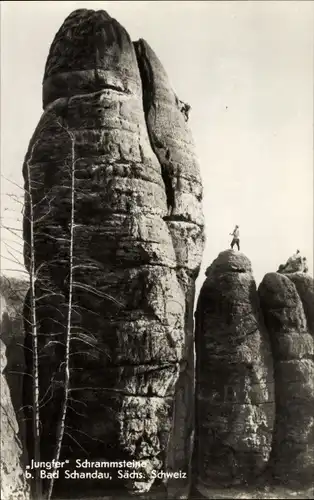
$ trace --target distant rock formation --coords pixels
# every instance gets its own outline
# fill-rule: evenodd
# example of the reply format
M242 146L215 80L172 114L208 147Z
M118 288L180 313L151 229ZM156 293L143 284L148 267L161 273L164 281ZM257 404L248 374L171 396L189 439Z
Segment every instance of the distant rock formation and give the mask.
M218 257L206 271L206 279L201 290L196 311L196 413L195 446L193 464L196 495L200 493L206 496L206 488L248 483L255 480L264 471L270 455L274 414L273 373L270 347L260 310L257 292L250 261L244 254L228 250L220 253Z
M307 273L308 271L308 266L306 257L302 257L302 256L299 250L297 250L297 251L293 256L289 257L289 258L285 264L281 264L278 269L277 272L286 274L290 273L301 272Z
M270 336L274 361L276 404L276 420L270 469L274 479L283 484L289 485L312 483L314 475L314 347L314 286L313 279L302 272L292 273L289 268L286 274L272 273L266 274L259 288L259 294L265 320Z
M313 279L310 275L303 272L295 272L287 274L287 277L293 282L295 286L302 303L307 323L307 327L312 336L314 337L314 284Z
M11 398L10 390L7 382L7 378L4 372L7 364L6 353L6 348L4 343L0 338L0 352L1 374L0 391L1 435L0 459L1 475L0 479L1 487L1 498L4 500L29 500L30 496L30 492L29 487L25 478L22 462L22 457L23 453L22 446L19 436L19 429ZM1 328L4 319L5 323L7 320L7 311L4 297L1 295Z
M145 42L140 40L134 47L125 29L105 12L80 9L70 15L59 30L51 46L43 82L43 98L44 112L30 144L23 168L26 194L26 213L24 221L25 263L30 268L29 244L31 240L29 189L32 193L35 223L34 238L37 273L36 297L41 304L37 311L41 354L40 371L40 390L45 402L41 411L42 424L43 460L51 460L56 440L55 427L50 424L59 420L64 388L64 359L70 272L69 265L72 200L74 204L73 301L70 376L71 395L62 452L65 457L110 460L139 460L143 461L142 478L125 481L126 488L136 493L147 492L153 483L152 469L188 469L194 418L189 416L193 398L193 319L194 283L199 271L203 248L202 187L191 138L182 113L176 108L174 95L161 64ZM31 337L28 326L29 296L26 301L26 347L31 348ZM28 370L33 366L29 348L27 359ZM25 393L29 398L30 386L25 377Z
M3 302L3 312L1 322L1 329L0 334L6 348L6 378L10 391L12 403L14 408L21 433L22 441L24 438L24 416L22 408L23 404L23 378L25 370L24 339L23 308L24 300L28 287L28 282L19 278L0 276L0 295Z

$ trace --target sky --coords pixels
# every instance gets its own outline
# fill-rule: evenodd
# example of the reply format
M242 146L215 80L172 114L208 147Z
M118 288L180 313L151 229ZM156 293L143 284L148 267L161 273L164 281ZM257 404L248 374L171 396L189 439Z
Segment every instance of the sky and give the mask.
M313 276L313 135L314 3L305 1L177 1L115 1L107 2L81 1L1 2L1 207L2 225L17 228L21 227L22 164L30 139L42 113L41 88L45 63L54 35L70 12L82 7L106 10L126 28L133 40L145 38L161 61L179 98L191 104L190 124L200 162L204 191L204 209L207 240L197 288L203 283L205 270L218 255L230 245L230 233L236 224L240 225L241 249L251 260L257 285L267 272L275 271L298 248L308 259L310 272ZM22 260L20 239L5 229L2 233L1 271L16 276ZM9 193L18 197L13 200Z

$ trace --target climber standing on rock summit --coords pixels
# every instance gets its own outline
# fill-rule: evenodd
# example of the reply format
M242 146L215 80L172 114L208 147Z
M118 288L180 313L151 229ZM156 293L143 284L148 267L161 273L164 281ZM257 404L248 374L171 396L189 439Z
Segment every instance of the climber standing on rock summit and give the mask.
M233 236L233 238L231 242L231 249L233 249L234 245L237 245L238 250L240 250L240 243L239 226L237 225L236 224L235 228L232 233L229 234Z

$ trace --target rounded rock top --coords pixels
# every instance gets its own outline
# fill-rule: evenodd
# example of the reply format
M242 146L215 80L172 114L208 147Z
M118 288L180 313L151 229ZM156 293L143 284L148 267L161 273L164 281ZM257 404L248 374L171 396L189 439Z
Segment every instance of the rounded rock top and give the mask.
M224 251L220 252L218 256L207 269L205 273L206 276L209 277L214 274L226 273L227 272L252 273L252 267L251 262L246 256L246 255L240 252L229 249Z

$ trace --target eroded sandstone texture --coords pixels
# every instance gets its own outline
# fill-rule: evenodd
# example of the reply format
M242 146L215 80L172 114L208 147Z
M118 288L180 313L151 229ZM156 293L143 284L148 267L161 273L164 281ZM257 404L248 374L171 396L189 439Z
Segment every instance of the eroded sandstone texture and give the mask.
M288 274L270 273L265 276L259 288L259 293L266 324L270 334L274 363L276 403L276 420L270 469L274 478L282 483L292 484L296 483L303 484L314 480L314 371L313 312L314 296L313 279L306 274L297 272Z
M0 358L1 370L0 393L1 432L0 462L1 472L0 480L1 486L1 498L5 500L29 500L29 487L25 479L25 472L23 469L23 463L22 458L23 454L22 447L19 435L19 429L11 398L10 390L7 382L7 378L5 371L7 365L6 350L4 342L0 339ZM5 301L1 295L1 327L4 318L5 324L7 314Z
M260 312L257 293L250 262L244 254L230 250L219 253L218 257L206 271L207 276L200 293L196 314L196 416L194 470L196 491L206 495L206 487L231 485L253 481L264 471L271 449L274 410L273 377L270 348Z
M177 97L170 85L167 75L156 55L144 40L140 40L135 45L143 86L143 104L151 146L159 161L166 191L168 215L164 217L170 233L175 251L177 264L176 271L178 281L185 294L185 340L179 380L176 386L176 401L173 422L174 427L182 431L173 435L169 446L168 467L174 470L178 469L188 473L192 446L194 422L194 386L193 311L195 288L195 282L202 256L204 237L204 222L201 204L202 196L202 186L199 166L192 137ZM184 485L187 481L175 479L172 483L172 494L176 495L176 489Z
M25 426L23 408L23 380L25 371L24 340L23 309L25 296L28 286L28 282L21 279L3 276L0 276L0 292L3 303L0 332L1 338L5 345L6 349L6 368L5 373L10 392L13 405L21 434L22 442L24 439L24 428Z
M70 274L69 267L71 224L71 205L74 201L73 294L70 369L70 395L62 453L66 457L112 460L141 460L143 477L126 481L127 488L135 492L147 492L153 483L151 469L184 469L188 468L192 426L189 414L193 388L193 318L194 282L198 273L203 247L202 193L199 172L189 131L175 104L175 98L160 63L144 41L138 42L137 53L125 29L105 12L82 9L74 12L67 18L53 41L47 61L43 85L44 113L30 143L23 170L27 194L30 180L35 223L34 238L38 276L36 290L40 348L40 392L42 400L43 444L43 460L51 460L56 439L54 422L58 420L64 392L64 346L67 324ZM24 224L26 265L30 268L30 200L26 193L26 214ZM153 68L153 76L147 80L142 67L142 47L147 47L148 66ZM151 122L150 105L145 97L152 94L153 106L159 107L155 125ZM29 370L33 360L27 350ZM168 129L160 130L165 119ZM27 336L27 345L31 346L31 335ZM29 295L26 304L26 314L29 310ZM166 165L163 156L169 156Z

